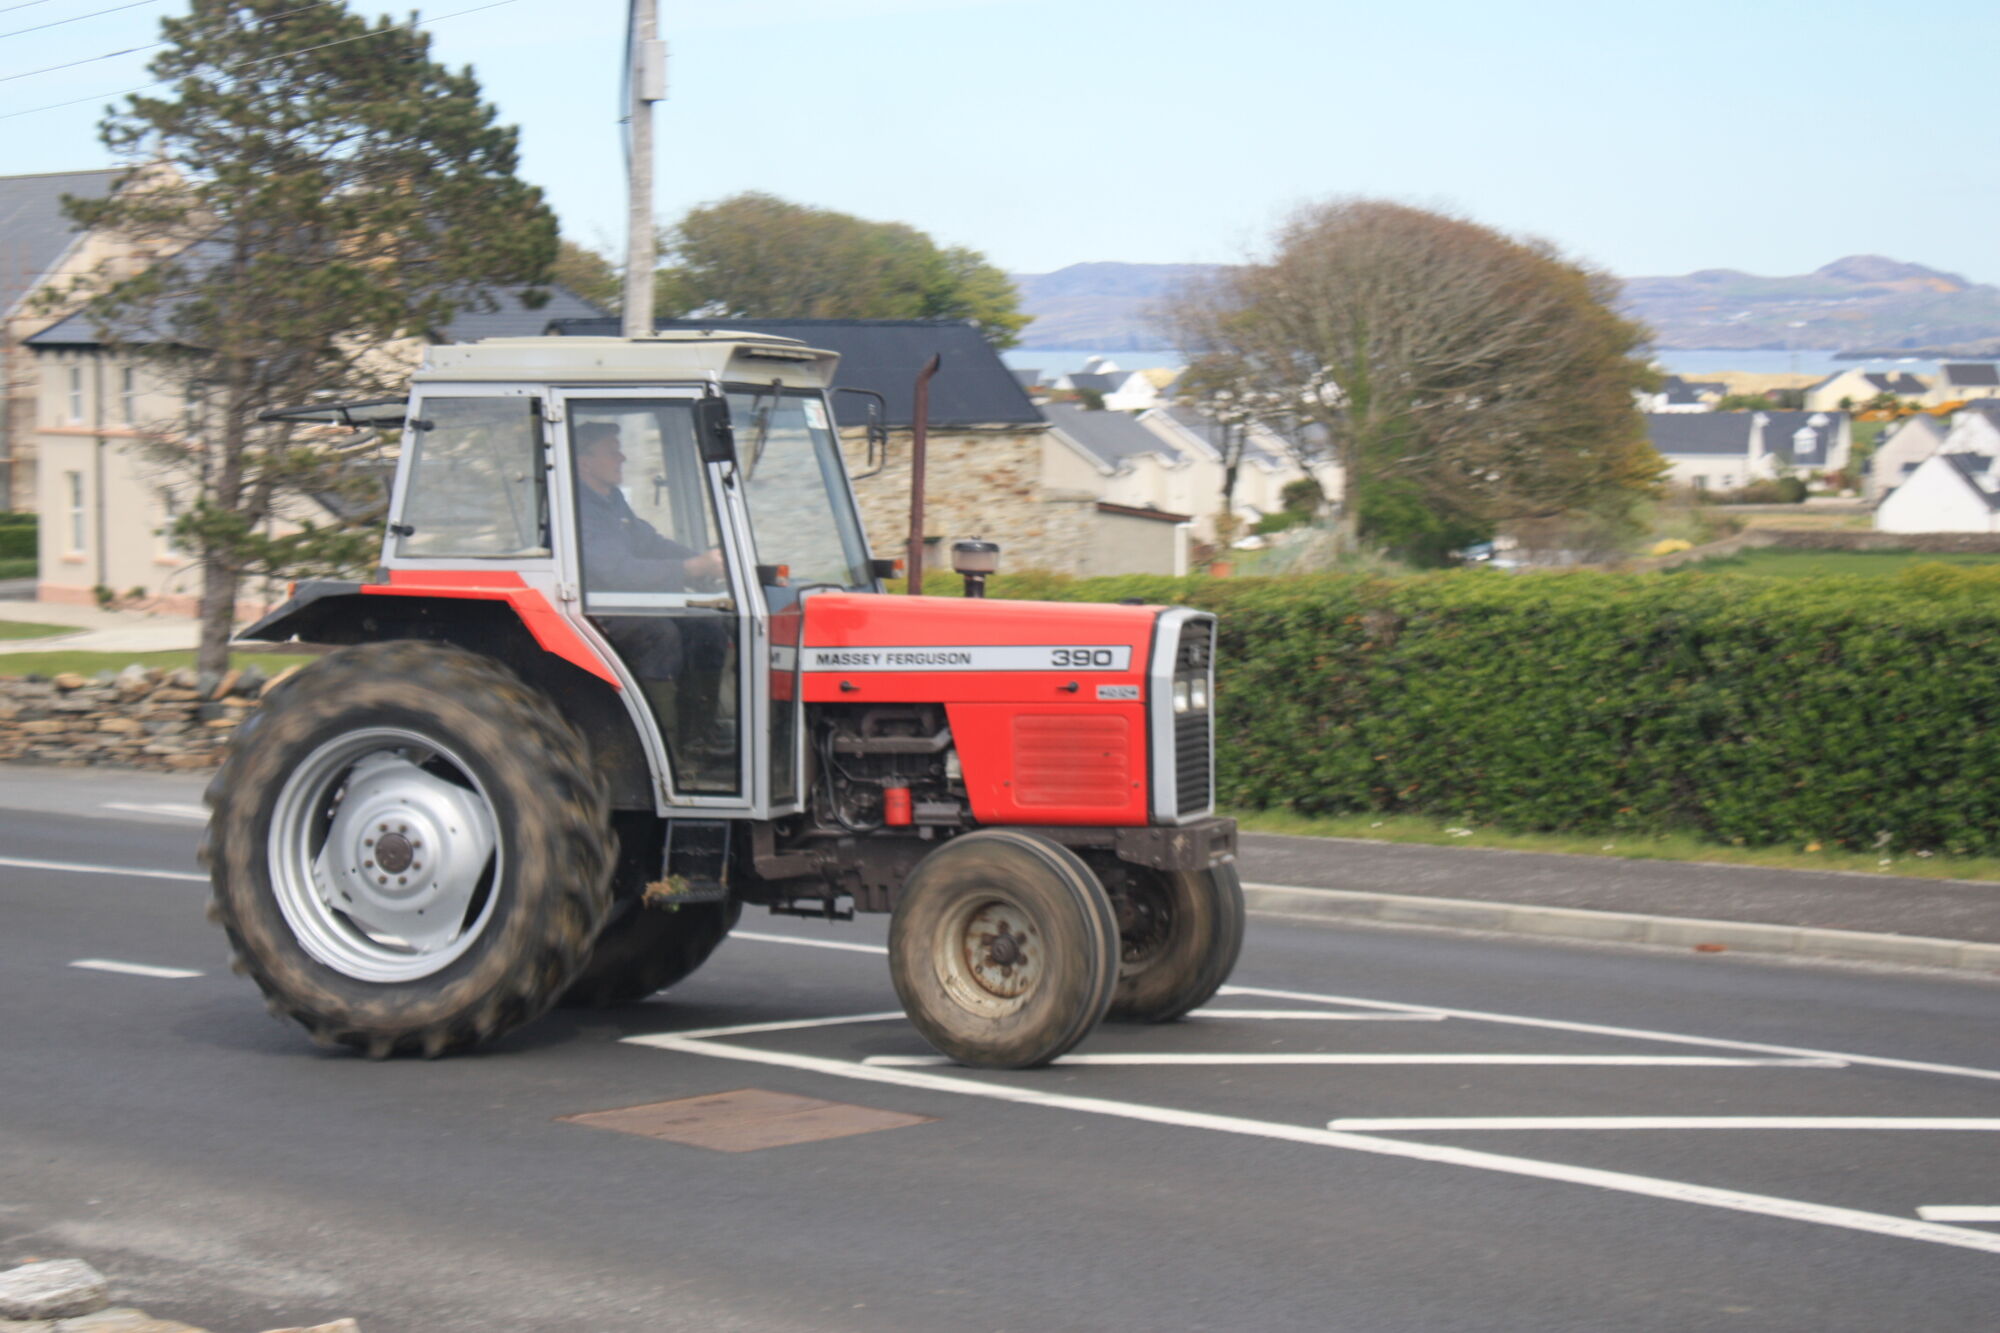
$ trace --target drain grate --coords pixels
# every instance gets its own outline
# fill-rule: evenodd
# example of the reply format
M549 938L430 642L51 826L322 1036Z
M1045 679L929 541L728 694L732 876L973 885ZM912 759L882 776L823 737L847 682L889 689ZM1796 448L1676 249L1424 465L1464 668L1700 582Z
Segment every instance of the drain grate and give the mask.
M682 1143L723 1152L743 1152L855 1135L928 1123L934 1118L749 1088L724 1093L559 1117L561 1121Z

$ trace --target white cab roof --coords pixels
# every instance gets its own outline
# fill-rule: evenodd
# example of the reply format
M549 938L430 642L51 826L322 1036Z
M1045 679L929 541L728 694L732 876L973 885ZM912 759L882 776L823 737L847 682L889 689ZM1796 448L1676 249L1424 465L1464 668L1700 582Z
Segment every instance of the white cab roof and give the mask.
M498 338L463 344L442 344L426 347L424 365L413 375L414 382L512 382L528 384L655 384L709 381L767 384L775 379L790 388L824 388L830 386L839 358L835 353L814 349L792 338L688 329L635 339L584 337Z

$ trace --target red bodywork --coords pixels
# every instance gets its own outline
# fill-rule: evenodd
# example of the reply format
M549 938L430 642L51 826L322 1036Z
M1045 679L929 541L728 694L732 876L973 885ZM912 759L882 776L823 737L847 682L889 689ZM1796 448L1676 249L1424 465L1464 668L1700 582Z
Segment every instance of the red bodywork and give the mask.
M1125 669L856 671L812 670L803 677L808 703L944 703L975 818L981 823L1124 826L1148 823L1148 783L1145 687L1157 607L827 593L808 598L803 647L837 649L1067 645L1130 649ZM1100 685L1131 697L1101 700Z

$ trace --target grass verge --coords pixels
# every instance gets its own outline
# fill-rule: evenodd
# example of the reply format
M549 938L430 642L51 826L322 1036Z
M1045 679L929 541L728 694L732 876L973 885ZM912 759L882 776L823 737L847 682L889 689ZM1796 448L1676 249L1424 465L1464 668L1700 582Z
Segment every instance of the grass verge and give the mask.
M1736 847L1705 842L1691 835L1644 836L1513 833L1410 816L1305 816L1283 811L1231 811L1245 832L1368 839L1383 842L1597 856L1641 860L1664 860L1818 871L1840 871L1926 878L2000 881L2000 857L1967 857L1895 852L1880 854L1831 849L1808 851L1804 846Z
M32 622L0 620L0 640L24 640L77 632L76 627Z
M72 651L0 653L0 677L49 676L68 671L90 677L107 670L116 672L131 664L168 669L193 666L195 655L192 651L132 653ZM317 655L262 652L231 653L231 667L240 667L255 663L268 675L274 675L290 666L317 661Z

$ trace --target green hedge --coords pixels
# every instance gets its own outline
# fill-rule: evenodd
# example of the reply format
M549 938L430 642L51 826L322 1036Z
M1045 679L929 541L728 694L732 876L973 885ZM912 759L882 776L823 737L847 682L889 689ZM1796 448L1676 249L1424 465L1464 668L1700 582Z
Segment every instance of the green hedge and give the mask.
M1229 805L1315 813L1404 812L1528 831L1693 831L1718 841L2000 853L2000 570L1924 565L1893 579L1760 580L1727 575L1508 574L1468 571L1394 580L1329 575L1292 580L1125 578L1074 582L1040 575L1001 576L993 595L1093 601L1137 597L1195 605L1220 614L1218 795ZM942 578L926 591L950 594L957 585Z
M9 512L0 512L0 559L34 559L37 554L37 516L32 514Z

